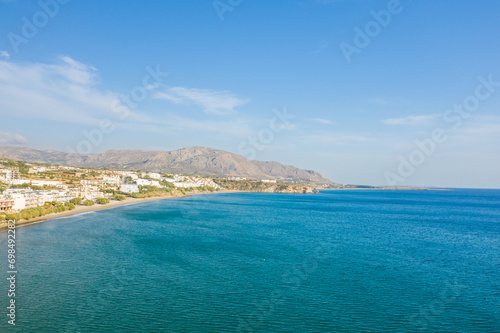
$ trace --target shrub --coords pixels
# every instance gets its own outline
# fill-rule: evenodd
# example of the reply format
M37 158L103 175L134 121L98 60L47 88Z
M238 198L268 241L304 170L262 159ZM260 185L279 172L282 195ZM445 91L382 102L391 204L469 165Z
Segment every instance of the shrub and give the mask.
M80 205L82 203L82 199L80 198L74 198L70 200L70 204L71 203L75 205Z
M84 203L85 206L92 206L94 205L94 201L90 200L86 200Z
M96 201L97 203L102 205L107 204L109 203L109 199L105 198L100 198L96 199Z
M126 199L127 198L123 195L115 195L115 196L114 198L119 201L122 201Z
M70 210L72 210L76 208L75 204L74 204L70 202L66 202L64 205Z
M15 214L10 214L6 215L6 220L13 220L17 221L22 219L22 215L19 213L13 213Z

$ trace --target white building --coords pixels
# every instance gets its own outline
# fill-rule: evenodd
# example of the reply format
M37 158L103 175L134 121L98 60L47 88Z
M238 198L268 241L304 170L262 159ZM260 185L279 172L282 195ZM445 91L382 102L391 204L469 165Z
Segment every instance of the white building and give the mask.
M33 167L29 169L29 172L30 174L42 172L46 172L47 170L47 168L45 167Z
M58 186L62 185L62 182L60 181L52 181L36 180L32 180L31 183L31 185L43 187L44 186Z
M61 202L68 202L75 197L66 192L60 191L53 191L54 195L56 198L55 202L56 201Z
M120 186L120 190L121 192L130 193L138 193L139 191L138 185L134 184L124 184Z
M121 177L119 176L103 176L103 178L102 178L104 182L111 185L115 185L115 186L121 183Z
M185 180L182 178L176 177L172 177L174 178L167 178L166 180L170 182L181 182Z
M94 181L88 180L81 180L80 183L82 185L92 185L97 186L101 183L99 181L95 180Z
M189 188L202 186L200 184L192 182L173 182L174 186L180 188Z
M5 182L10 182L12 180L12 176L13 174L12 170L8 169L0 169L0 179Z
M149 176L151 178L159 180L162 178L160 174L159 173L155 173L153 172L147 173L143 172L142 174L141 172L141 177L144 178L147 176Z
M13 210L22 210L26 208L26 198L21 194L15 194L11 196L14 200Z
M10 180L10 184L12 185L16 185L29 184L30 182L30 180L22 179L12 179L14 180Z
M23 209L36 207L44 205L46 201L44 201L42 196L32 191L25 191L23 192L16 192L9 195L14 201L13 209L18 211Z
M133 180L137 180L139 178L137 174L130 172L124 172L123 175L125 177L129 177L133 179Z
M138 179L134 182L138 185L143 186L151 186L160 187L160 185L159 181L152 181L145 179Z

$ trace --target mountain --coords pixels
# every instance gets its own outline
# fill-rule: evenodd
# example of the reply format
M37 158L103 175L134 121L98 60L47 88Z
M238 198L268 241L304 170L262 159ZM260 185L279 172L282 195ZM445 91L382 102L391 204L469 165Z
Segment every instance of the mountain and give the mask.
M332 182L316 171L301 169L287 165L283 165L277 162L269 162L249 160L239 155L220 150L204 147L190 147L172 151L117 150L109 150L99 154L82 155L57 151L49 149L35 149L26 147L0 146L0 157L36 163L44 163L91 168L111 168L129 170L136 170L169 173L190 174L217 176L236 176L257 179L273 179L283 181L291 181L318 184L333 184Z

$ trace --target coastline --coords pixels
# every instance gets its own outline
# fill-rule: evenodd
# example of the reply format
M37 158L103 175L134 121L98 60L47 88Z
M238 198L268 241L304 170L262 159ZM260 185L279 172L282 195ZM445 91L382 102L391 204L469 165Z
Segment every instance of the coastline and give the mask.
M96 204L92 206L85 206L81 205L72 210L59 213L55 213L31 219L30 220L16 221L16 227L22 227L45 222L50 220L93 211L104 210L126 205L136 204L145 202L163 200L181 198L189 197L195 195L225 193L235 193L239 191L232 191L204 192L200 192L178 196L166 196L146 198L141 198L137 199L133 198L127 198L122 201L112 201L108 204L102 205ZM0 226L0 233L6 232L8 229L8 223L3 223Z
M190 197L190 196L206 194L231 193L243 193L246 191L228 190L221 190L223 191L211 192L199 192L176 196L166 196L146 198L127 198L122 201L118 201L114 200L107 204L103 205L96 204L92 206L87 206L81 205L72 210L59 213L55 213L31 219L30 220L16 221L16 227L22 227L45 222L54 219L63 217L67 217L78 214L95 211L109 209L121 206L141 203L145 202L181 198ZM354 188L350 189L336 188L334 189L322 189L326 190L372 190L376 189L381 190L444 190L442 189L414 188ZM8 223L2 223L0 226L0 233L6 232L8 229ZM254 192L257 193L269 193L267 192ZM254 193L253 191L248 193Z

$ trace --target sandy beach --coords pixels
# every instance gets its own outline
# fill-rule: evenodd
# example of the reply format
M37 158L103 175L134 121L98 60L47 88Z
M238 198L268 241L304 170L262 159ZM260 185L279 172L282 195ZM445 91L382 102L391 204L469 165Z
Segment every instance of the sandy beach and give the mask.
M135 204L144 202L162 200L180 198L203 194L230 193L236 191L221 191L217 192L200 192L178 196L150 197L152 198L141 198L137 199L133 198L128 198L122 201L111 200L109 204L102 205L96 204L92 206L87 206L81 205L72 210L59 213L50 214L40 217L35 218L28 220L16 221L16 227L25 226L32 224L42 223L52 219L57 218L69 216L86 212L102 210L108 209L124 205ZM7 222L5 222L0 224L0 233L7 231Z

